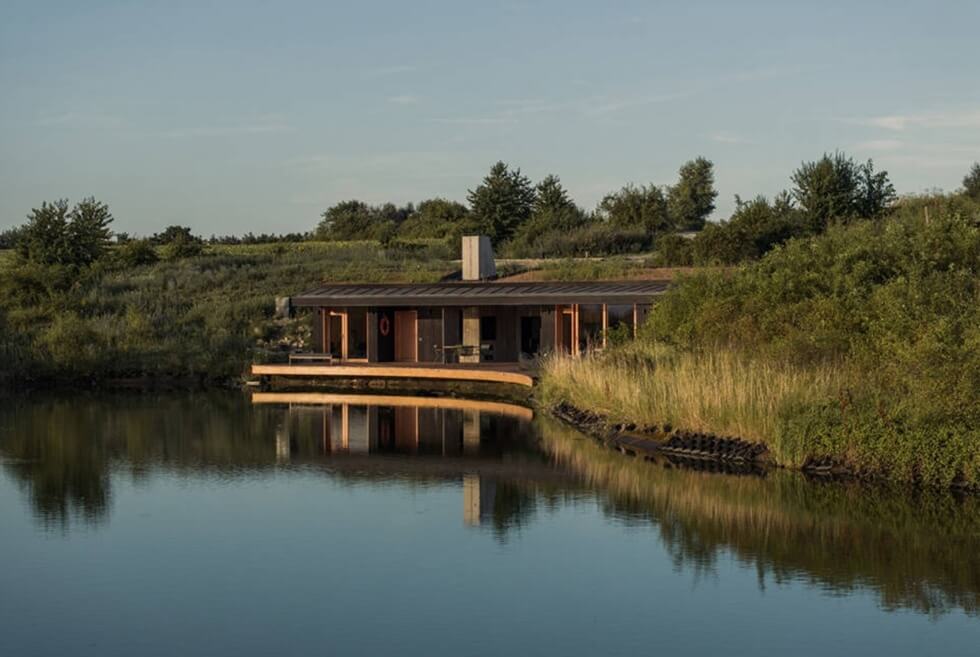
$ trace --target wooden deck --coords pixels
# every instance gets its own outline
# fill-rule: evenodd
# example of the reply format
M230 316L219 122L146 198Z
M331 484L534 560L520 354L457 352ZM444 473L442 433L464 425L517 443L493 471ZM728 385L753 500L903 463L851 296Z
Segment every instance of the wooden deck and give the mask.
M322 377L355 379L360 378L371 378L433 380L503 383L531 387L535 382L530 372L516 363L444 364L432 363L340 363L336 364L305 364L301 365L271 364L253 364L250 372L255 376L317 378Z

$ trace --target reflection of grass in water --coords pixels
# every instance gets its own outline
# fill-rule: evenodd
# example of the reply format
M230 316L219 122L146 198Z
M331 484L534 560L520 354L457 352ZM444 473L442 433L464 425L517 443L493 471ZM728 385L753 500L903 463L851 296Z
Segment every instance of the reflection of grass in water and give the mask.
M590 484L602 489L613 513L633 519L644 519L657 523L663 542L680 566L699 567L712 562L722 550L729 550L745 565L752 564L778 582L796 578L839 592L865 588L875 590L885 608L910 608L935 615L957 607L976 615L980 609L980 507L975 497L959 501L951 495L913 495L867 486L811 483L796 474L778 470L766 478L722 476L653 466L605 449L575 431L546 418L541 418L542 447L562 466L578 471Z

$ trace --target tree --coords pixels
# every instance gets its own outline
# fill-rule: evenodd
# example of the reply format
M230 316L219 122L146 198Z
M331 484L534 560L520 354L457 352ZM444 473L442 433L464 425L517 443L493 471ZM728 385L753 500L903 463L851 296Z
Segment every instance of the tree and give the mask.
M873 162L870 158L866 163L858 167L858 191L855 208L857 215L864 218L878 218L884 214L897 197L893 185L889 180L886 171L875 172Z
M360 200L348 200L336 204L322 213L322 219L316 230L316 234L319 239L345 240L364 239L364 235L374 231L377 216L370 206Z
M113 219L107 205L88 197L77 204L69 211L68 199L62 199L51 203L43 202L41 208L33 209L18 241L18 251L24 258L40 264L82 267L90 265L106 253L112 236L109 226Z
M70 260L71 251L68 241L69 206L67 198L50 202L43 202L40 208L34 208L28 216L28 220L23 233L17 244L18 252L27 260L46 265L65 264Z
M599 204L598 213L605 221L616 227L641 229L653 234L668 231L671 227L666 199L661 189L654 185L637 187L629 183L619 191L607 195Z
M671 221L677 230L700 230L715 207L714 202L718 192L714 189L713 163L702 156L683 164L679 170L679 182L668 190L668 208Z
M470 205L470 214L469 223L474 229L496 241L502 241L513 235L517 228L527 221L531 215L536 195L530 180L521 174L520 169L510 170L504 162L498 161L483 180L482 184L467 194Z
M322 219L315 232L317 239L336 240L376 240L393 238L396 230L414 210L412 204L402 207L389 203L379 206L372 206L358 200L347 200L328 208L322 215Z
M791 178L794 184L793 196L807 214L811 223L817 232L822 232L831 220L838 219L848 220L853 216L855 199L858 187L858 175L854 161L838 151L832 156L825 154L819 161L803 163Z
M964 177L963 182L964 193L973 200L980 201L980 163L974 163L969 173Z
M108 249L112 236L112 232L108 225L114 220L107 204L98 201L93 197L89 197L76 204L70 215L70 221L68 225L68 237L72 263L80 265L89 265L103 256Z
M18 226L6 230L0 231L0 249L15 249L19 241L25 232L25 228L22 226Z
M461 203L441 198L436 198L422 201L417 208L399 227L399 232L403 237L426 238L442 238L458 230L468 215L468 209Z
M793 196L806 213L814 231L821 232L833 221L847 222L855 218L873 218L881 215L895 197L895 192L885 171L875 173L871 159L865 165L859 165L839 151L831 155L825 154L819 161L805 163L791 176L794 184Z
M562 185L559 178L554 175L549 175L535 187L536 194L532 207L531 217L515 232L514 239L530 244L545 234L556 231L566 233L581 227L587 223L588 219L584 212L576 206Z

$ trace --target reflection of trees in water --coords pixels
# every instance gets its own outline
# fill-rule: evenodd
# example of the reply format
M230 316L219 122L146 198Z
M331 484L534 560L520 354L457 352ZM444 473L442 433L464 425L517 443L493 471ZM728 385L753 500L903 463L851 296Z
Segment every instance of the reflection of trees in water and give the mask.
M534 512L534 493L508 480L508 471L519 477L525 468L544 470L544 457L532 447L527 423L510 418L483 417L481 430L483 437L473 454L459 442L450 461L428 457L389 461L371 456L367 463L344 460L324 460L322 412L290 414L283 407L251 405L247 397L233 393L206 394L100 394L7 399L0 409L0 454L5 469L24 487L37 521L48 527L67 528L73 521L96 525L108 515L113 476L129 476L136 482L160 472L200 472L230 477L280 467L282 455L276 438L288 436L287 458L300 465L330 464L330 475L343 481L395 479L409 486L456 482L467 463L499 464L493 478L499 479L487 521L502 538L509 530L525 525ZM341 465L352 462L356 471L346 473Z
M505 543L511 531L520 529L529 524L537 509L536 497L531 489L527 485L520 482L497 480L494 489L493 512L491 518L493 531L497 539Z
M66 528L72 520L94 525L106 516L111 502L111 473L128 473L135 481L147 476L150 471L161 468L177 470L213 468L229 471L247 469L275 461L269 441L275 418L266 413L250 413L245 399L239 395L132 395L55 397L44 399L8 398L0 408L0 450L5 468L27 490L35 515L45 526Z
M69 517L78 517L89 523L97 523L104 515L109 505L109 482L103 445L98 440L82 441L57 433L41 441L25 440L5 440L3 445L6 458L17 459L4 465L28 491L35 514L47 526L66 525ZM13 450L8 443L13 443Z
M562 425L543 419L536 422L544 455L532 448L524 427L501 430L502 441L482 444L477 459L461 450L455 457L371 457L328 460L322 458L322 436L306 418L294 425L289 436L291 457L299 465L321 464L331 476L352 483L395 479L407 486L454 485L474 464L493 486L492 503L480 520L502 542L543 512L557 508L596 495L609 516L634 525L654 526L678 568L708 573L725 553L758 570L760 581L804 580L839 593L862 588L875 591L884 607L910 608L934 614L956 607L976 615L980 609L980 499L895 492L872 487L814 484L787 472L774 472L766 478L721 476L652 466L609 451ZM112 499L112 476L149 477L155 472L203 472L231 477L278 467L276 439L283 429L285 414L281 407L253 408L242 394L206 395L118 395L5 401L0 407L0 452L5 470L24 487L39 522L52 527L67 527L70 522L97 523L106 516Z
M802 580L837 593L867 588L875 591L884 608L909 608L936 615L957 607L971 614L980 613L980 499L958 498L950 494L913 493L859 485L813 483L793 473L777 470L765 478L721 476L655 466L608 450L555 422L541 418L542 444L559 466L573 469L596 489L608 514L631 523L655 523L663 544L677 566L701 572L712 569L719 556L729 552L744 565L753 566L760 572L760 583Z

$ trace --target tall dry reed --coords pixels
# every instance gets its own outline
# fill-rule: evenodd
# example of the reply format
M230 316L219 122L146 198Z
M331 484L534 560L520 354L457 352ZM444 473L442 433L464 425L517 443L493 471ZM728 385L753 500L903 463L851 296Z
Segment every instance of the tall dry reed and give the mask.
M542 369L542 394L547 403L566 400L581 408L596 411L616 419L656 425L668 424L685 429L735 435L748 440L765 442L775 449L779 449L782 418L790 405L818 403L835 397L845 378L842 369L831 366L800 368L761 359L750 359L733 351L723 349L700 353L676 352L655 344L634 343L609 352L578 358L557 355L546 360ZM787 453L778 455L783 462L795 462L801 455Z

